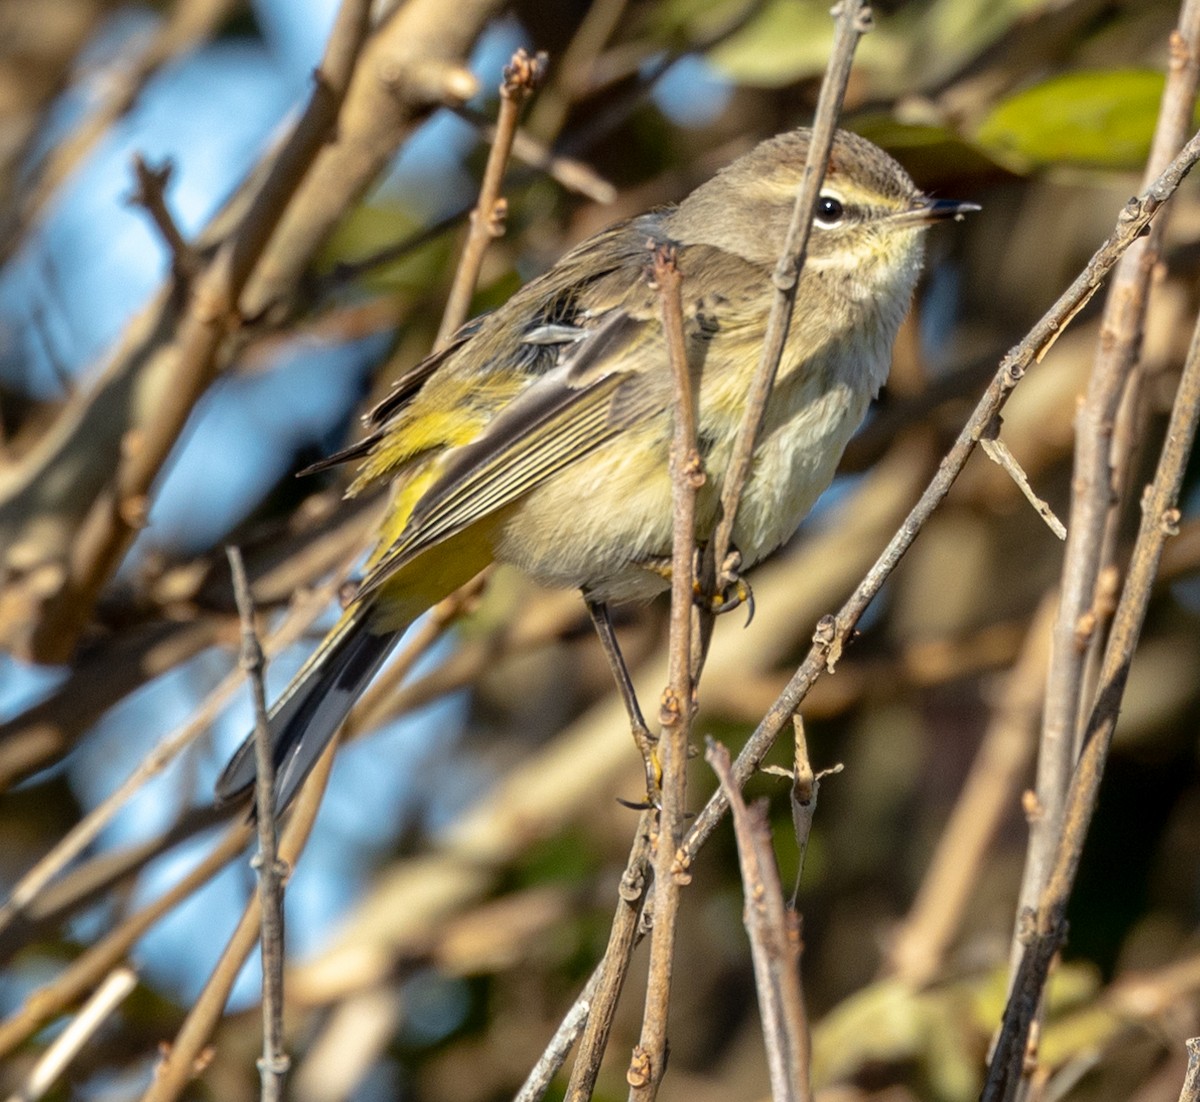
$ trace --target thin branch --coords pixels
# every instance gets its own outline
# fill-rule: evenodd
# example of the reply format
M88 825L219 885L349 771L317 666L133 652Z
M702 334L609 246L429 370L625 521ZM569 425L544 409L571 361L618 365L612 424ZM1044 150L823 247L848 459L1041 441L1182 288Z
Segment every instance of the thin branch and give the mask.
M43 1053L19 1089L8 1098L7 1102L35 1102L48 1092L70 1063L88 1043L97 1031L137 985L137 977L132 969L122 966L111 972L84 1005L66 1028Z
M486 250L491 241L504 233L506 206L501 190L522 107L543 76L546 62L545 53L530 57L524 49L518 49L505 68L500 89L500 105L495 137L489 153L477 203L469 218L469 233L460 258L435 343L435 348L443 347L466 320Z
M227 550L242 633L240 664L251 685L255 719L254 730L256 778L255 783L255 812L258 848L252 863L257 872L261 914L263 1053L259 1063L262 1102L277 1102L283 1096L283 1085L290 1062L283 1045L284 886L289 870L278 858L278 844L275 787L275 764L271 745L265 686L265 663L263 649L256 630L254 602L239 548L230 545Z
M0 910L0 932L4 929L77 857L97 838L102 830L137 791L152 778L162 772L171 761L198 737L208 731L215 718L241 685L244 675L240 670L230 673L211 693L194 715L177 730L161 741L108 797L89 812L27 873L19 880ZM304 597L290 613L269 640L268 648L274 652L296 641L328 606L340 583L340 576Z
M980 441L981 446L988 457L1005 471L1021 491L1025 498L1059 540L1066 540L1066 528L1047 503L1036 494L1024 470L999 435L997 428L996 435L985 437Z
M594 1000L598 989L603 981L602 973L597 969L590 978L584 989L564 1018L541 1056L530 1071L523 1085L514 1097L514 1102L539 1102L545 1096L554 1077L565 1063L571 1048L580 1036L591 1019L595 1005Z
M236 979L258 939L261 919L259 894L255 893L247 905L221 957L159 1065L141 1102L172 1102L184 1092L193 1077L196 1063L218 1023ZM290 867L294 867L306 844L321 803L336 747L335 741L322 754L299 793L281 837L280 858Z
M818 623L812 648L739 754L732 772L739 786L745 784L819 676L835 664L861 616L948 491L991 423L1031 365L1043 357L1069 321L1094 294L1121 255L1142 232L1200 157L1200 134L1195 135L1153 186L1124 205L1114 230L1073 283L1020 343L1005 356L990 384L924 493L861 583L835 616L827 616ZM690 861L728 808L723 794L716 793L697 817L684 843L683 860Z
M171 60L196 49L215 35L224 21L241 5L241 0L175 0L168 15L137 54L123 57L119 65L106 75L102 97L95 107L47 157L30 192L21 205L19 233L25 230L36 220L48 201L112 126L133 108L147 83ZM11 247L19 238L5 244Z
M651 838L655 825L656 809L648 809L641 814L630 854L619 884L617 908L611 926L605 954L567 1016L578 1014L582 1002L591 1001L565 1096L565 1102L590 1102L615 1018L617 1004L627 975L634 949L639 940L639 915L648 892L651 851Z
M1012 1099L1019 1088L1028 1029L1037 1013L1050 965L1065 936L1065 914L1094 810L1130 666L1142 628L1164 544L1177 529L1179 495L1200 418L1200 323L1198 319L1176 396L1154 481L1143 496L1141 524L1104 656L1096 699L1084 731L1084 744L1067 795L1061 832L1047 882L1041 896L1008 1002L983 1095L984 1102Z
M670 455L673 520L671 599L667 686L662 695L660 709L661 800L657 846L654 857L655 913L650 950L649 977L640 1038L627 1076L631 1102L649 1102L655 1097L665 1069L668 1015L681 878L675 855L683 835L686 819L686 774L692 717L695 709L692 669L694 566L696 551L696 499L705 477L696 434L697 408L684 334L682 294L683 274L678 270L674 248L654 247L653 279L659 293L663 331L674 384L673 433Z
M132 159L136 185L126 202L145 210L167 247L171 260L172 275L178 287L184 288L198 269L199 257L183 236L167 204L165 195L174 167L169 158L156 167L150 166L138 152Z
M773 1102L803 1102L811 1097L810 1038L799 973L801 946L798 914L786 905L774 856L765 800L752 809L746 805L731 774L729 751L724 746L710 739L706 756L731 807L744 892L744 922L749 936Z

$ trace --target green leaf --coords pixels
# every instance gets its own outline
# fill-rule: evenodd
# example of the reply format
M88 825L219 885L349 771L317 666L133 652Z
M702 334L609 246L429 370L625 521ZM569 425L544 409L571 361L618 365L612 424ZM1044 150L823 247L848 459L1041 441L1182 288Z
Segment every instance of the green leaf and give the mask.
M1002 163L1018 171L1051 164L1110 169L1140 169L1148 154L1164 84L1163 73L1143 68L1077 72L1055 77L1022 91L1001 102L988 115L973 136L977 144Z

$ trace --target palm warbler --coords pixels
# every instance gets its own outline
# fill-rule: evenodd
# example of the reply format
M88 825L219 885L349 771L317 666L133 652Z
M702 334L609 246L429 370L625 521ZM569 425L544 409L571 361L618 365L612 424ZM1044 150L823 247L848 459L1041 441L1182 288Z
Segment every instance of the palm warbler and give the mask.
M647 284L648 243L674 243L683 277L686 343L698 393L698 437L708 477L698 500L698 536L710 532L773 296L771 274L782 250L811 135L802 128L764 141L676 205L618 223L582 243L497 310L466 325L451 344L411 370L367 419L367 437L330 461L362 460L349 494L394 478L394 498L357 591L345 612L269 713L279 807L286 806L356 699L409 623L494 560L516 564L544 584L579 587L593 603L645 598L667 587L662 564L672 553L671 490L668 468L673 390L656 291ZM839 131L828 166L782 361L734 528L734 543L747 567L784 543L831 480L844 447L887 374L894 339L919 276L922 232L931 222L978 209L974 204L927 198L893 159L861 137ZM253 784L255 764L252 738L241 747L217 783L218 800L233 800Z

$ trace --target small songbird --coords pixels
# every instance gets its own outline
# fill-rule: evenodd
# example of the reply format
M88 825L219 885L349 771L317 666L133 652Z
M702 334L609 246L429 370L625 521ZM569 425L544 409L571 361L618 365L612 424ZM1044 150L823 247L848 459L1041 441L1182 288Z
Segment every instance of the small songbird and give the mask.
M678 203L616 224L585 241L492 313L471 321L447 346L413 368L366 418L366 438L324 463L362 460L348 495L393 479L393 498L353 600L269 713L269 730L277 772L277 805L285 808L367 683L411 622L494 560L514 564L545 585L579 587L593 604L645 598L665 589L673 538L668 452L672 435L673 386L656 291L645 278L652 243L673 244L682 278L685 340L698 401L698 440L707 475L697 503L697 537L710 533L751 379L756 370L773 293L772 273L782 250L811 140L807 128L766 139ZM733 530L742 565L748 568L785 542L830 482L847 442L888 373L892 346L914 290L922 260L922 232L930 223L978 209L976 204L927 198L893 159L861 136L837 132L819 200L785 349ZM256 774L253 739L246 740L217 782L218 801L232 801L251 787Z

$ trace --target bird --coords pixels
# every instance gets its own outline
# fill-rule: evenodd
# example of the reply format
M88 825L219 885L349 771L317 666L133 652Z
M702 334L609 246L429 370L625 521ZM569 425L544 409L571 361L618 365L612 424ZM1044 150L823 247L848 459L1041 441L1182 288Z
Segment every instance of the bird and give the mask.
M592 608L648 599L668 587L673 520L668 457L672 433L673 385L656 290L645 277L651 247L671 247L682 276L685 346L698 407L697 441L707 476L697 499L697 537L711 532L772 304L772 271L781 255L813 135L801 127L764 140L679 201L609 226L577 246L492 312L471 320L443 347L402 375L365 420L362 439L311 468L358 461L347 496L391 483L391 501L353 595L339 619L271 708L268 718L277 810L285 810L358 697L411 622L493 562L511 563L542 584L580 589ZM927 197L893 158L861 136L840 129L835 134L815 212L784 351L733 527L733 543L746 570L788 540L833 476L843 451L889 372L892 346L920 276L926 227L980 208L974 203ZM217 803L241 800L256 782L255 748L250 735L235 753L216 784Z

